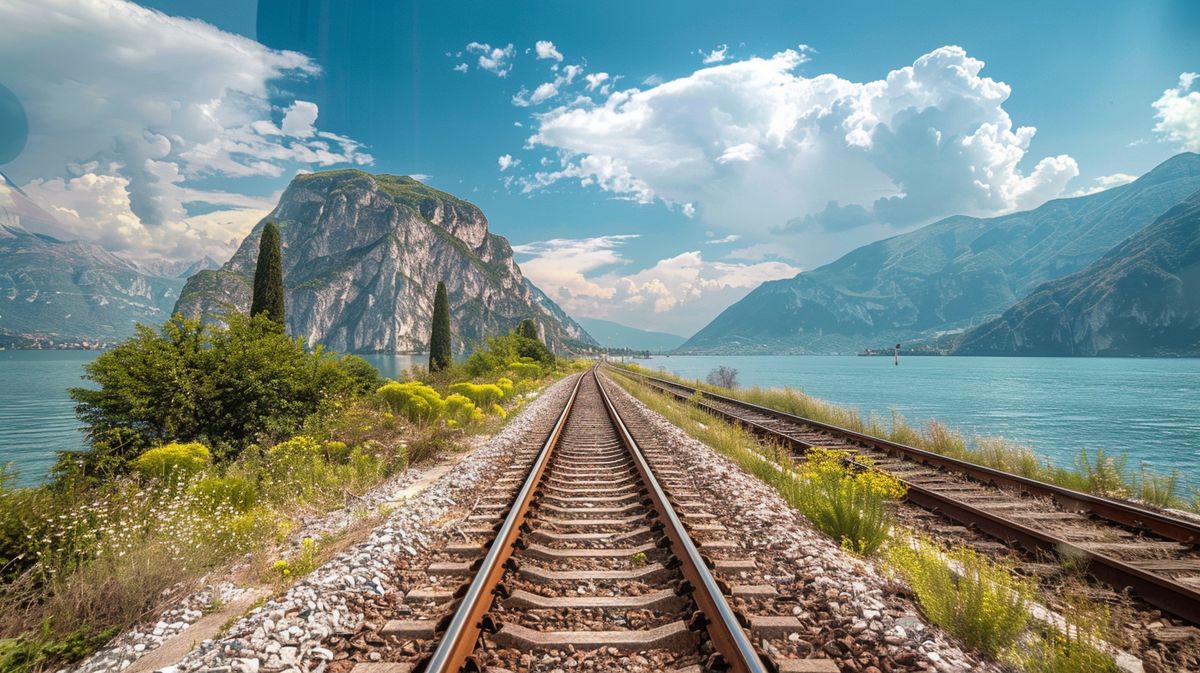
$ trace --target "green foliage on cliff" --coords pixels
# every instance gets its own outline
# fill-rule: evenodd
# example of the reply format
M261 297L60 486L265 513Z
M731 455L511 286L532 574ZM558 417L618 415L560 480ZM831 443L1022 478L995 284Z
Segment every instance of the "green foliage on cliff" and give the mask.
M432 320L432 328L429 348L430 352L429 371L434 372L443 370L452 363L452 353L450 315L448 296L444 282L439 281L436 292Z
M123 471L127 461L150 448L173 442L201 442L211 447L218 460L232 456L251 443L295 434L309 415L335 400L374 390L381 380L374 368L357 356L334 356L319 350L308 352L301 341L288 338L264 313L251 318L236 312L227 316L228 327L203 326L197 321L176 316L157 330L140 325L134 337L87 365L85 378L96 386L70 390L93 450L62 455L58 469L60 475L83 473L91 475Z
M515 331L516 334L531 340L540 341L537 325L532 319L523 319L518 325Z
M285 315L282 254L278 227L272 222L267 222L262 231L254 279L252 303L250 314L254 316L264 313L273 321L280 325L284 325Z

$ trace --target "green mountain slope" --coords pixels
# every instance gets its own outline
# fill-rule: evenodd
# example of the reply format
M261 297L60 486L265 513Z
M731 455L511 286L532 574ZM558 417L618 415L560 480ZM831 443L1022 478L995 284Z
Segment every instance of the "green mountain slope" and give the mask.
M601 319L580 317L576 319L602 346L613 348L627 348L635 350L666 351L673 350L685 342L687 338L674 334L637 329L618 323Z
M1200 190L1147 227L1139 231L1080 272L1044 284L994 320L967 333L953 353L967 355L1023 355L1200 356Z
M992 319L1040 284L1079 271L1200 187L1200 154L1186 153L1171 158L1132 183L1087 196L1053 200L1033 210L991 218L950 217L917 230L858 248L832 263L793 278L765 283L728 309L684 344L679 352L758 352L797 353L853 352L868 346L932 338L944 333L965 330Z

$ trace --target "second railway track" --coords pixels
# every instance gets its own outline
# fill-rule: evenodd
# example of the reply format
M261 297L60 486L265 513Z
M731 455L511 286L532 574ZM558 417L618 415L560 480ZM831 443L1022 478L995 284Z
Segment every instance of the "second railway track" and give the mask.
M760 436L800 451L815 446L847 451L852 456L868 456L875 466L899 478L907 487L909 501L953 521L1036 553L1050 552L1086 564L1089 573L1120 591L1129 589L1154 607L1200 625L1200 524L1129 503L1090 495L957 460L708 392L696 398L697 388L618 369L613 370L678 399L692 401L719 417L743 425Z

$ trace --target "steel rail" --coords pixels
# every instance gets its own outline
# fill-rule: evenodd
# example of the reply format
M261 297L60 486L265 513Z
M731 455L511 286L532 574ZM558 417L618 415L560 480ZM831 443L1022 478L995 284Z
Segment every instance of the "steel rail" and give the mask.
M664 530L671 543L673 553L681 562L681 570L693 589L693 599L708 618L706 628L714 646L734 673L766 673L767 668L746 635L736 615L726 601L718 583L709 570L706 562L688 534L681 520L654 474L639 445L616 409L595 368L592 372L600 391L606 410L621 439L634 458L635 466L642 477L654 506L665 525Z
M470 585L463 597L434 653L417 669L429 673L456 673L461 670L473 651L482 629L483 618L494 601L494 589L502 576L517 539L538 485L554 450L557 445L577 397L584 375L580 374L576 381L568 399L535 460L526 479L498 531Z
M1145 570L1107 555L1092 551L1065 540L899 478L906 487L908 501L974 528L1010 544L1018 544L1032 551L1042 550L1051 551L1060 556L1085 560L1090 574L1104 582L1121 589L1131 588L1150 604L1196 624L1200 624L1200 592L1169 577ZM743 408L784 420L807 424L829 432L870 438L880 443L905 448L913 448L880 439L722 396L702 391L703 395ZM757 422L700 402L699 406L720 417L748 427L758 434L807 449L813 445ZM612 369L635 379L665 384L647 383L652 387L686 401L689 396L669 388L673 387L694 392L696 388L616 368Z
M1130 503L1081 492L962 460L940 455L926 450L736 399L664 379L649 376L610 366L615 371L670 387L682 388L692 394L698 390L706 397L789 422L805 424L891 454L914 459L917 463L965 474L983 483L1015 488L1028 493L1052 497L1062 506L1073 511L1090 513L1107 520L1127 526L1141 529L1180 543L1194 545L1200 544L1200 523L1179 519ZM794 442L811 446L799 439Z

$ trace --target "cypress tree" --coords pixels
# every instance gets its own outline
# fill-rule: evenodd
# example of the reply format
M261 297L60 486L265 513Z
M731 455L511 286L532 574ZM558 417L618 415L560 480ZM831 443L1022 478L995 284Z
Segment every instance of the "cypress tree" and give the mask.
M430 350L429 369L431 373L443 370L451 364L452 356L450 314L447 291L443 282L439 281L436 291L434 304L432 330L430 341Z
M283 325L285 316L284 290L282 276L282 258L279 231L274 222L267 222L262 231L254 279L251 312L252 316L265 312L271 320Z
M517 335L537 341L540 340L536 323L531 319L525 319L520 322L515 331Z

